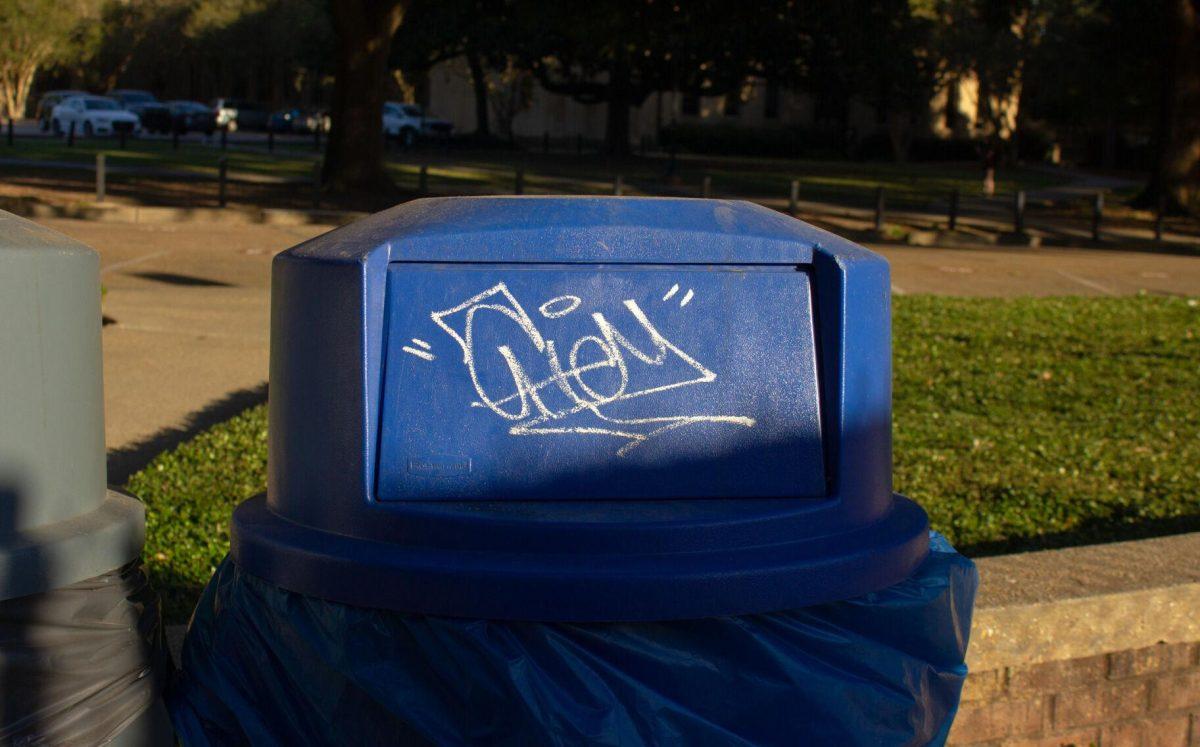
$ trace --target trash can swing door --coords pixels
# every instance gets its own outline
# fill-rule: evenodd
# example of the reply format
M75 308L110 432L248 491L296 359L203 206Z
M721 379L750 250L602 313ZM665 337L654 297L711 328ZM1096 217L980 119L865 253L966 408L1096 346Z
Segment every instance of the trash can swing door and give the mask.
M394 263L389 266L385 363L377 488L378 500L561 500L820 497L826 492L810 281L807 272L793 265L513 265Z

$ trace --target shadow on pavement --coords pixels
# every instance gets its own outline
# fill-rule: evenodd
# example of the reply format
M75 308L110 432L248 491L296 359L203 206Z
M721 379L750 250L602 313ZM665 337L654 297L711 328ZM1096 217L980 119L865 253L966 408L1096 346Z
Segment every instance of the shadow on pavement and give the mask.
M1087 519L1071 530L1044 534L1039 536L1016 537L1011 539L961 544L956 546L961 553L973 558L1063 548L1112 542L1138 540L1200 531L1200 514L1165 518L1148 518L1113 516Z
M264 383L254 387L235 391L188 415L183 426L166 428L147 438L121 448L108 451L107 457L108 483L117 486L124 485L132 475L143 468L158 454L175 447L213 426L228 419L253 406L266 402L268 386Z
M202 287L234 287L231 283L194 276L167 272L158 272L148 271L142 272L129 273L131 276L171 285Z

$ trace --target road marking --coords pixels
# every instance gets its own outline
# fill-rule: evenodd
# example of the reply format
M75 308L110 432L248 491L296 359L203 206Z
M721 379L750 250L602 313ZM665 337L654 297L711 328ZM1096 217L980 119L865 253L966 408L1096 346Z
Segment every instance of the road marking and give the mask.
M1101 284L1062 270L1056 270L1056 273L1065 278L1110 296L1118 295L1114 291Z
M139 263L170 254L171 252L167 250L144 255L108 265L102 267L99 274L103 275L117 269Z

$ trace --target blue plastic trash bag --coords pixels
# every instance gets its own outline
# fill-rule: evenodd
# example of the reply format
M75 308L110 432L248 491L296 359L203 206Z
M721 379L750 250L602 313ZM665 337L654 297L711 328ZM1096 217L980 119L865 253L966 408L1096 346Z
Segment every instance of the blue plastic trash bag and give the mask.
M886 745L942 743L946 739L967 671L964 660L978 576L973 564L935 534L928 559L909 580L860 598L777 613L649 623L542 623L438 618L348 606L287 592L241 570L227 558L201 597L185 642L181 672L170 701L175 726L184 745L413 744L602 745Z

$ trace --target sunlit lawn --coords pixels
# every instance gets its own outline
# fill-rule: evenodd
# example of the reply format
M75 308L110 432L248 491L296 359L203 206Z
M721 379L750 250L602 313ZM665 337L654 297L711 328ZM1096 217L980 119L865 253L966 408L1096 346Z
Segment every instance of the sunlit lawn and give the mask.
M961 299L936 297L895 298L894 367L895 487L925 506L935 527L970 554L1083 543L1200 527L1200 307L1196 299L1164 298ZM129 489L145 501L148 511L147 563L172 621L185 620L199 590L228 549L230 513L237 503L266 489L266 406L257 406L161 456L130 480Z

